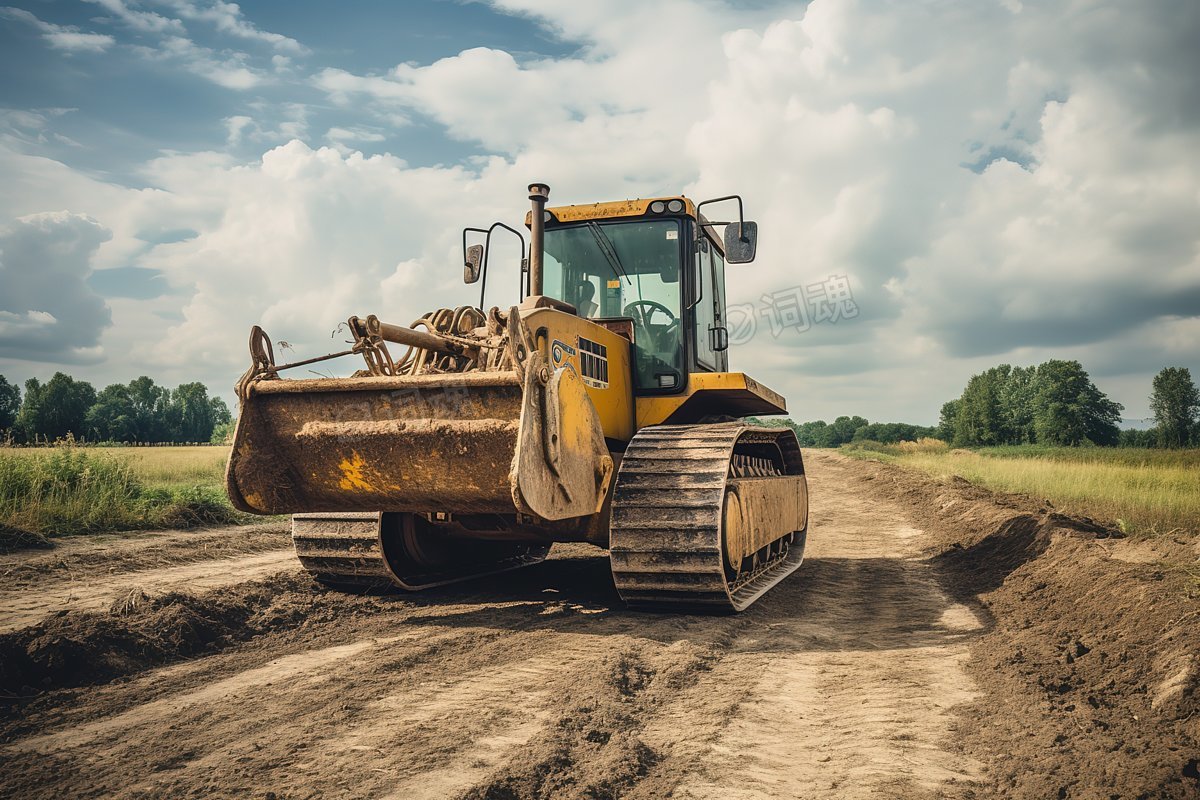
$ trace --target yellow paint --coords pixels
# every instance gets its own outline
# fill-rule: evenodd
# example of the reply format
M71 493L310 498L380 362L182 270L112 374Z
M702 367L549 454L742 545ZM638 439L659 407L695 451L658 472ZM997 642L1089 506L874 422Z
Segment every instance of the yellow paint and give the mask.
M343 476L339 483L340 488L347 491L360 491L373 492L377 490L366 479L364 472L365 462L357 453L352 453L352 459L343 459L338 467L342 472Z
M626 200L598 203L552 207L546 208L557 222L569 222L638 216L647 215L650 204L658 200L665 202L672 200L683 200L685 206L684 213L694 219L696 215L695 205L690 199L680 196ZM527 228L531 223L531 213L527 212L525 222ZM665 211L664 214L651 216L673 216Z
M523 317L530 331L535 333L544 327L546 334L536 342L552 368L560 368L568 364L580 375L579 338L585 338L604 346L608 352L608 387L585 384L587 395L597 410L605 437L624 442L632 438L634 431L630 345L625 338L592 321L549 308L541 308L526 313ZM575 353L562 349L559 362L553 360L553 344L556 340L565 344Z
M782 396L743 373L691 373L686 391L678 394L641 397L636 398L636 429L665 422L692 397L706 392L721 393L721 401L728 405L728 409L717 412L737 416L740 411L733 406L739 402L754 403L757 407L748 413L760 414L786 413L786 401Z
M587 395L596 409L605 438L623 442L631 439L634 433L645 426L664 423L690 399L712 392L713 412L734 415L786 413L786 401L782 396L743 373L692 373L685 392L673 395L660 395L634 398L631 371L631 346L627 340L592 321L550 308L541 308L526 312L524 318L531 332L542 331L536 343L554 369L569 365L579 373L579 340L582 336L607 348L609 382L607 387L586 385ZM559 349L560 361L554 361L553 354L555 341L569 346Z

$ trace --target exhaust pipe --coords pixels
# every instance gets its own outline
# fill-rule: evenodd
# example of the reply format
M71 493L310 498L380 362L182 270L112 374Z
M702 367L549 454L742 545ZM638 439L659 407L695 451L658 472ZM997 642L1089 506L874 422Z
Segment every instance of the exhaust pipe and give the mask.
M545 208L550 189L548 185L540 183L529 184L529 198L532 202L530 254L529 258L530 284L529 292L531 296L539 296L543 294L543 259L545 220L544 221Z

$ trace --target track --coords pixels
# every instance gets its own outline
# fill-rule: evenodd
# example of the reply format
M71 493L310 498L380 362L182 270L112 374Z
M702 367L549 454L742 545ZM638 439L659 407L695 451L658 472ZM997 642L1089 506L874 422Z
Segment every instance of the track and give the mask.
M969 671L970 649L988 627L986 611L948 596L920 551L929 536L912 524L904 506L872 490L862 465L830 455L805 452L814 508L804 566L741 615L700 616L629 611L616 594L605 554L585 546L557 547L543 564L457 586L383 597L326 591L288 564L281 572L199 593L193 606L50 618L43 627L0 637L0 648L22 639L32 653L61 652L126 670L117 652L132 631L163 631L180 647L204 635L202 650L137 663L116 680L60 689L0 710L0 796L29 798L74 796L151 797L405 798L847 798L990 797L996 788L981 759L996 753L1043 753L1049 746L1025 731L996 726L982 733L986 751L963 751L963 715L986 691L992 671ZM46 574L36 590L50 613L62 589ZM1082 751L1097 738L1065 726L1065 743ZM123 574L133 586L150 583L144 569ZM11 663L12 650L0 650L0 675ZM96 641L113 650L85 652ZM1005 704L1020 694L1006 687Z
M807 495L799 449L790 431L747 427L739 422L726 424L653 426L638 433L624 454L616 485L611 526L611 559L615 585L622 598L632 606L685 611L699 609L742 611L798 568L803 560L806 533ZM745 540L753 527L767 532L761 542L744 542L749 552L730 554L731 537ZM729 514L731 505L752 515L758 524L734 524L740 513Z

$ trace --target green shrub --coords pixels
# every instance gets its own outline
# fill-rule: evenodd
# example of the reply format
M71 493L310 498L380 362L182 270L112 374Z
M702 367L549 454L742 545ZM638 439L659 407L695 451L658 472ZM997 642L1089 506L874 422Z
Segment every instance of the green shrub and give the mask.
M162 527L181 528L241 522L247 517L233 510L219 485L172 484L148 486L139 474L137 461L75 447L63 447L40 451L0 450L0 529L37 534L56 535Z

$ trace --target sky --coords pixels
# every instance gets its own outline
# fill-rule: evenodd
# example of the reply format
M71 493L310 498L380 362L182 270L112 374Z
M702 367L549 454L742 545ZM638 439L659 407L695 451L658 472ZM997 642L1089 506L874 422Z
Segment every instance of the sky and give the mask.
M1200 2L813 0L807 3L611 0L607 2L227 2L203 0L34 0L0 8L0 372L13 382L63 371L101 386L146 374L168 386L199 379L232 402L232 385L248 365L247 332L256 323L290 346L280 360L342 350L339 321L372 313L404 325L434 308L474 302L475 288L461 285L461 228L523 220L530 181L550 184L552 205L683 193L696 199L739 193L760 230L757 261L726 271L732 321L738 322L729 362L785 395L798 421L857 413L871 420L935 424L941 403L958 395L969 376L992 366L1077 358L1131 421L1149 417L1150 380L1164 366L1186 366L1200 379L1200 52ZM498 242L487 304L515 303L517 247Z

